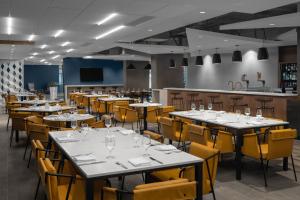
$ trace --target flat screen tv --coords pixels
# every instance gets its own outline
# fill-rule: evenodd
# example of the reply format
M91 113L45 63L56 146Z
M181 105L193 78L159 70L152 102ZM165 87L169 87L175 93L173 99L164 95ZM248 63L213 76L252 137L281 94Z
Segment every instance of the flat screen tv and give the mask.
M80 78L81 82L98 82L103 81L103 69L101 68L80 68Z

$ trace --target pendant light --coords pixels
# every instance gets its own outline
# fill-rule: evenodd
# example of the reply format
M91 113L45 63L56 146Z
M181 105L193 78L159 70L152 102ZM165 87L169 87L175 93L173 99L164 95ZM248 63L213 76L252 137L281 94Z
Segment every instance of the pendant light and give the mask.
M202 66L203 64L203 58L200 54L201 51L199 49L199 55L197 56L196 57L195 65Z
M233 52L232 59L233 62L242 62L242 52L239 50L238 49L239 45L236 45L236 50Z
M212 60L213 64L220 64L221 62L221 55L217 52L218 50L218 48L216 48L216 52L217 53L213 54L213 62Z
M185 56L182 60L182 66L188 66L188 58L185 58Z
M149 63L143 68L146 70L151 70L151 64Z
M264 40L266 40L266 35L265 30L264 28L264 33L263 46L260 48L259 48L257 56L258 61L259 60L267 60L269 59L269 55L268 50L265 46L264 48Z
M127 66L127 70L135 70L137 68L132 64L130 64Z
M169 68L175 68L176 67L175 60L174 59L170 59L169 62L170 66L169 64Z

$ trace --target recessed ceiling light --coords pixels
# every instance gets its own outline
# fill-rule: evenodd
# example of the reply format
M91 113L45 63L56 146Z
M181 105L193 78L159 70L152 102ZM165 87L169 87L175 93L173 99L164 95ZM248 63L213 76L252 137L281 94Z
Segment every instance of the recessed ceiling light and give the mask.
M200 11L200 14L206 14L206 12L204 11Z
M32 59L35 58L33 57L35 56L31 56L27 58Z
M63 46L63 47L69 45L71 43L68 41L65 42L60 45Z
M110 14L106 17L97 23L98 26L99 24L99 26L103 24L117 16L118 16L118 13L112 13Z
M53 56L52 59L55 59L61 56L59 55L55 55L57 56Z
M154 31L152 29L148 29L149 33L150 32Z
M39 55L39 53L35 52L31 54L34 56Z
M56 38L60 36L60 35L65 31L61 29L57 31L54 36Z
M6 18L7 30L7 34L10 35L12 34L13 18L10 16Z
M50 55L56 52L52 50L47 52L49 53L47 54L51 54Z
M224 42L228 42L230 40L225 39Z
M273 23L268 24L271 26L272 26L276 25Z
M84 56L83 58L87 59L91 59L93 57L91 56Z
M45 60L46 59L41 59L40 62L44 62Z
M74 49L69 49L65 51L68 53L74 51Z
M48 46L45 44L44 44L39 48L44 49Z
M34 39L35 35L33 34L31 34L28 38L29 41L32 41Z
M121 25L119 26L118 26L108 31L101 34L95 38L97 40L105 37L113 33L126 27L127 26Z

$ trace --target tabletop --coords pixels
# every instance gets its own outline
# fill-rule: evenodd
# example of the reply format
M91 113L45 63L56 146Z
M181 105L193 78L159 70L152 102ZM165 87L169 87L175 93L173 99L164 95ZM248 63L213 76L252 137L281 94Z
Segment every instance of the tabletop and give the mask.
M74 131L63 131L51 132L49 133L50 137L58 146L63 152L65 156L69 158L73 164L77 167L86 178L98 178L111 177L128 174L139 173L145 171L149 171L181 166L185 166L197 164L203 162L203 159L194 156L182 151L178 151L173 153L168 154L164 151L160 151L157 149L161 144L152 140L151 143L156 145L149 147L148 152L155 161L143 156L145 149L141 146L137 148L135 147L135 142L131 134L126 134L122 133L127 130L120 127L114 127L109 130L105 128L99 129L89 129L87 132L74 134ZM116 138L116 146L112 153L115 158L113 159L107 159L108 151L105 146L105 136L112 133ZM98 162L85 165L81 165L76 162L75 156L82 155L88 155L92 154ZM135 158L140 158L142 157L150 160L147 165L135 166L130 163L129 160ZM72 142L62 142L59 138L66 136L79 139ZM141 141L143 136L140 136Z
M21 101L15 101L10 103L17 104L25 104L32 105L36 104L41 105L39 104L54 103L58 103L62 101L63 100L25 100Z
M98 98L98 100L103 101L109 102L112 101L128 101L133 100L133 98L125 97L112 97L108 98Z
M15 108L14 111L25 112L52 112L63 111L73 109L75 109L75 107L69 106L32 106L30 107L25 107Z
M205 122L213 124L227 127L235 129L249 129L265 127L287 125L290 123L288 122L276 119L267 118L259 117L247 116L239 114L226 112L224 111L212 111L214 110L208 111L210 110L200 111L195 110L193 111L185 111L171 112L168 114L175 116L181 117L194 120L199 121Z
M93 98L96 97L94 98L101 97L109 97L109 95L107 94L87 94L82 96L89 98Z
M50 115L43 118L44 120L51 121L59 121L63 122L72 121L82 121L94 118L95 116L88 114L77 114L63 113L65 114L57 115Z
M134 107L140 108L138 107L142 108L143 106L143 108L148 107L158 107L163 105L159 103L153 103L145 102L143 103L139 103L129 104L129 106Z

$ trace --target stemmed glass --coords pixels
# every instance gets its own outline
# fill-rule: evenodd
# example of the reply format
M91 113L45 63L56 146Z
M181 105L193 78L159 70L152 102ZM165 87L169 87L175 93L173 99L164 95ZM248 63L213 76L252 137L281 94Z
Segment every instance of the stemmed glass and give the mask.
M191 110L194 111L196 110L196 107L195 103L191 103Z
M151 139L149 135L144 135L142 139L142 144L145 150L145 154L144 152L143 156L148 157L150 156L148 152L148 148L150 147L151 143Z
M116 139L114 135L107 135L105 138L105 145L109 152L109 155L105 158L109 159L113 159L115 157L111 155L112 152L116 145Z
M249 119L251 112L249 107L248 107L246 108L245 109L245 114L247 117Z
M109 132L109 128L111 127L112 123L111 119L112 118L108 117L106 118L105 119L105 125L108 130L108 134Z
M139 148L138 141L139 141L141 137L140 132L139 130L135 130L133 134L132 135L133 139L135 143L134 148Z
M212 109L213 108L212 103L208 103L208 110L211 111Z
M261 109L257 109L256 118L259 120L261 120L263 116L262 115L262 110Z
M239 120L240 119L241 111L238 109L237 108L235 112L236 114L237 120Z

